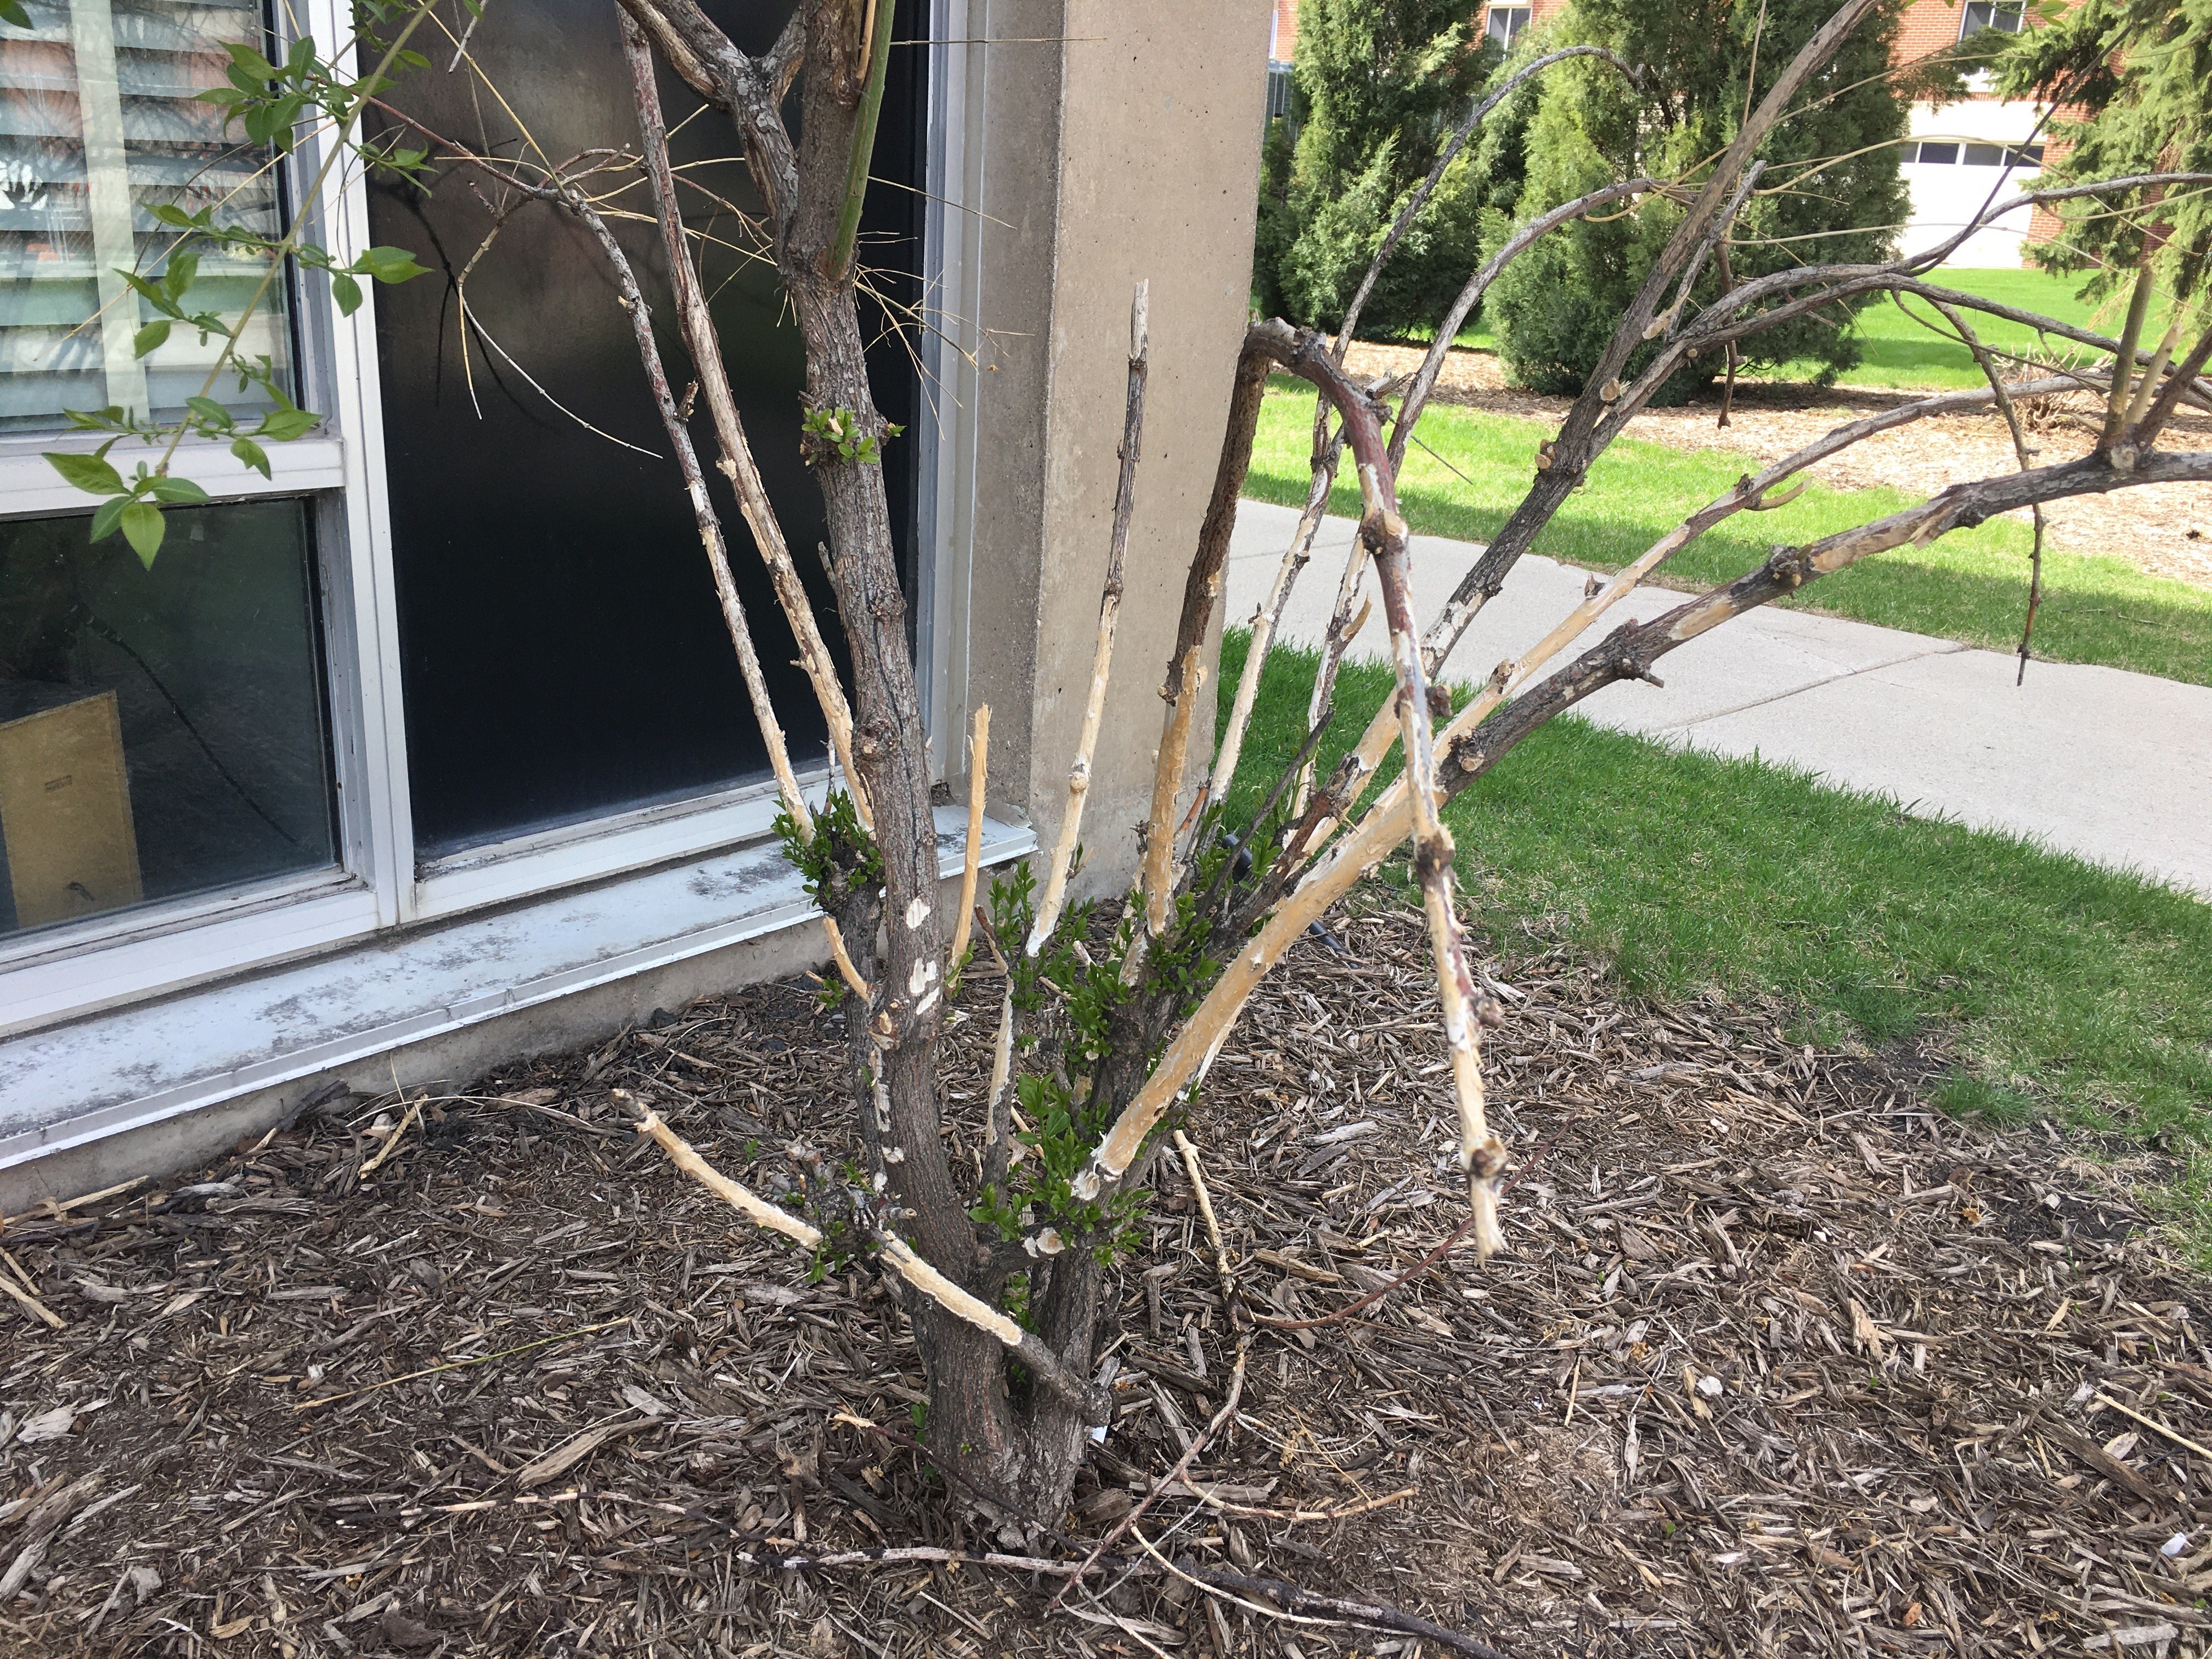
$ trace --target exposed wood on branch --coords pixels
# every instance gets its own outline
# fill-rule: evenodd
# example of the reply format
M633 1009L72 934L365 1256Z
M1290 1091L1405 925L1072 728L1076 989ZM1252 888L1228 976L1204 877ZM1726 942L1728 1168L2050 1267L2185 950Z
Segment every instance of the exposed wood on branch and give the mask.
M1042 1384L1085 1413L1085 1421L1103 1421L1111 1403L1103 1392L1069 1373L1059 1358L1037 1337L951 1280L889 1230L871 1229L879 1261L903 1282L945 1311L993 1337L1031 1370ZM811 1252L823 1249L821 1231L768 1201L717 1170L652 1111L631 1097L621 1095L625 1103L642 1111L635 1130L659 1146L677 1168L723 1199L751 1222Z
M1176 805L1183 781L1193 719L1202 700L1203 657L1223 584L1224 562L1260 416L1269 360L1248 347L1239 358L1214 487L1187 581L1176 634L1161 694L1166 706L1145 839L1141 878L1147 937L1156 938L1167 926L1178 869Z
M1035 958L1058 926L1091 786L1092 764L1110 677L1118 615L1123 594L1125 556L1133 514L1135 479L1141 451L1144 406L1149 362L1148 281L1137 283L1130 312L1124 423L1105 576L1103 584L1092 669L1081 727L1069 774L1066 802L1049 860L1031 931L1024 946L1024 955Z
M987 787L990 709L987 703L977 708L973 716L969 759L969 795L961 892L954 933L947 954L947 976L957 971L969 939L978 880Z

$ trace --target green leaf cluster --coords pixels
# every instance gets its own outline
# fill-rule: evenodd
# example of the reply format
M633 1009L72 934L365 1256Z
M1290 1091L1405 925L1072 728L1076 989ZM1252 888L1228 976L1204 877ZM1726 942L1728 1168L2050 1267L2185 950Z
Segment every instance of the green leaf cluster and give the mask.
M289 154L304 123L322 114L342 125L356 112L361 102L391 86L390 76L348 77L318 55L313 36L302 35L293 41L282 63L274 63L249 44L225 43L230 62L226 70L228 85L202 91L198 100L223 108L225 129L234 120L241 124L249 140ZM425 68L428 61L422 53L403 49L392 56L393 68ZM365 27L359 37L365 49L379 44Z
M141 461L133 477L125 479L106 457L118 439L111 439L92 453L47 453L45 457L68 483L88 494L108 498L93 517L90 538L96 543L118 529L149 570L165 535L161 505L199 505L209 501L205 490L191 481L153 472Z
M876 434L864 430L859 416L851 410L841 407L830 409L807 408L802 411L801 454L810 466L832 453L846 461L871 465L881 465L880 442ZM896 437L906 428L898 422L884 422L884 435Z
M801 873L807 897L819 908L833 914L843 895L855 889L879 886L884 879L881 851L860 821L855 803L848 791L831 791L814 817L815 834L806 840L787 809L780 809L772 827L789 862Z

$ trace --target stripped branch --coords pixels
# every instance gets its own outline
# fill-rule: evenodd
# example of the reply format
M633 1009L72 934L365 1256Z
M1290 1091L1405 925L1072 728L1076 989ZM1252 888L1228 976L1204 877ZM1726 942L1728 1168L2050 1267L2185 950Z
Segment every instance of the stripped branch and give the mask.
M1178 872L1176 801L1182 790L1192 726L1204 678L1203 659L1222 586L1224 562L1261 414L1269 359L1248 344L1239 359L1213 490L1186 584L1182 611L1161 696L1166 706L1145 836L1139 884L1145 902L1146 939L1157 938L1166 927ZM1129 955L1132 969L1142 961L1141 949Z
M958 971L969 939L979 874L987 784L990 709L987 704L979 706L973 715L969 754L969 796L961 892L954 933L947 954L947 977Z
M1068 778L1068 795L1024 954L1034 959L1057 928L1091 784L1091 767L1110 676L1118 614L1123 593L1125 556L1133 513L1135 477L1140 454L1145 396L1149 363L1148 282L1140 281L1135 288L1130 314L1125 417L1106 572L1102 592L1092 673L1076 750Z
M878 1261L908 1286L957 1318L993 1336L1036 1376L1041 1385L1083 1412L1087 1423L1109 1421L1112 1402L1107 1392L1071 1374L1043 1341L951 1281L888 1229L871 1228ZM650 1109L625 1091L615 1091L615 1097L641 1113L635 1131L659 1144L677 1168L719 1196L756 1224L813 1252L823 1248L823 1233L719 1172Z

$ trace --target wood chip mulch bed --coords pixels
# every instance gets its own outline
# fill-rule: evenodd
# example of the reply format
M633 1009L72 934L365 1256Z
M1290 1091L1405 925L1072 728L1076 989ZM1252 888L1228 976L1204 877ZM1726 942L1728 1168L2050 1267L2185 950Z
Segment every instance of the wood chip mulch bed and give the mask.
M1714 450L1770 464L1804 447L1838 426L1929 393L1747 380L1738 383L1729 427L1717 427L1718 386L1682 406L1644 410L1626 428L1631 437L1689 451ZM2045 507L2051 545L2061 550L2125 558L2147 573L2212 588L2212 489L2179 483L2147 486L2052 502ZM1924 498L1955 483L2010 473L2019 465L2002 416L1990 411L1939 417L1876 434L1809 469L1810 475L1840 490L1887 486ZM1488 352L1458 349L1449 354L1435 400L1558 423L1571 401L1512 386L1500 359ZM2026 423L2040 465L2088 454L2101 423L2101 407L2085 393L2029 404ZM1346 361L1355 373L1376 377L1405 373L1419 364L1423 352L1412 347L1358 342ZM2166 449L2188 451L2212 447L2212 415L2184 409L2160 440ZM2011 515L2027 524L2030 514L2023 508Z
M0 1313L0 1653L840 1656L1437 1653L1432 1640L1273 1617L1152 1572L1100 1581L1046 1618L1051 1582L1017 1571L913 1563L790 1571L740 1559L913 1543L988 1551L999 1536L913 1444L920 1376L880 1294L855 1273L818 1283L633 1140L609 1089L642 1095L726 1169L769 1182L797 1133L834 1152L835 1035L803 981L708 1001L589 1054L526 1065L445 1097L337 1101L211 1170L5 1228L0 1267L65 1324L52 1330L11 1298ZM1488 1042L1493 1103L1520 1170L1505 1212L1513 1251L1484 1267L1459 1254L1339 1326L1252 1336L1239 1414L1192 1470L1192 1491L1161 1498L1138 1526L1168 1556L1397 1607L1516 1654L2201 1653L2212 1630L2212 1359L2199 1343L2204 1285L2160 1243L2128 1187L2171 1172L2038 1127L1998 1136L1940 1116L1917 1091L1942 1054L1817 1053L1785 1040L1777 1010L1623 1004L1581 963L1532 939L1498 966L1511 1012ZM1310 1319L1390 1282L1459 1222L1449 1089L1416 917L1380 909L1304 945L1223 1056L1192 1131L1252 1311ZM1152 1213L1150 1256L1127 1264L1108 1333L1121 1363L1119 1419L1045 1555L1077 1559L1218 1409L1237 1338L1180 1170ZM955 1109L978 1102L995 987L967 989Z

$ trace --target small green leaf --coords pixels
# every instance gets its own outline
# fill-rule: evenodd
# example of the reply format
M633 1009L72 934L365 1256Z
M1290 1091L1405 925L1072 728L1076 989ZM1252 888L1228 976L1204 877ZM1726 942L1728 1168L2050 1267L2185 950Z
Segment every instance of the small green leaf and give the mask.
M150 569L164 537L165 523L160 508L148 501L135 501L124 505L118 515L118 522L125 538L137 554L145 568Z
M0 22L5 22L19 28L29 29L32 26L27 13L17 0L0 0Z
M293 441L312 431L319 418L313 412L290 407L271 410L264 415L255 435L282 442Z
M147 487L149 495L161 501L180 505L198 505L206 503L210 498L203 488L190 479L178 477L160 477L152 479Z
M270 465L265 452L249 438L241 435L231 444L231 453L251 469L257 471L266 479L271 477Z
M181 318L181 310L164 287L139 276L135 272L118 267L117 272L129 286L162 314L173 318Z
M70 485L88 493L99 495L122 495L126 488L116 469L104 459L107 447L104 445L99 452L92 454L58 453L46 453L45 457Z
M225 46L234 66L258 82L264 83L277 77L277 71L273 64L253 48L242 43L228 42Z
M181 252L172 254L163 278L163 286L171 297L179 302L195 281L199 261L197 254Z
M134 358L143 358L166 343L172 327L171 320L164 318L148 324L136 332L133 342Z
M226 429L234 424L234 418L225 406L211 398L196 395L186 398L186 405L192 414L211 425Z
M356 263L357 267L380 282L395 284L427 273L406 250L390 246L374 246L364 252Z
M191 228L194 222L191 216L173 204L155 204L148 209L157 222L179 228Z
M132 502L127 495L110 500L103 504L92 518L88 538L94 543L114 532L121 512Z
M351 316L362 302L362 293L359 284L351 276L343 273L334 273L331 277L331 293L333 301L343 316Z

